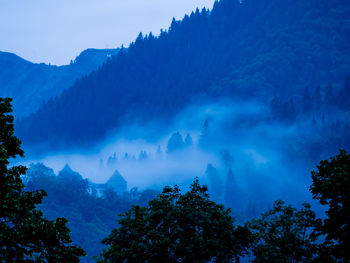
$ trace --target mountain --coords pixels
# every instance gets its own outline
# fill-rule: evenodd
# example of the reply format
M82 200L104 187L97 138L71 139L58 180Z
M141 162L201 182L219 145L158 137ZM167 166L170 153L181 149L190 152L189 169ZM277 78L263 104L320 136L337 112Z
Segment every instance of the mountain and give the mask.
M21 117L26 116L37 110L42 103L51 97L58 96L63 90L68 88L73 85L76 79L88 74L103 64L109 57L117 53L117 49L87 49L80 54L77 58L68 65L60 66L53 66L42 63L38 64L27 61L14 54L5 52L0 52L0 97L12 97L14 100L14 111L15 115Z
M147 36L140 35L128 49L123 49L96 71L80 79L71 87L60 95L41 106L38 111L17 123L18 136L28 145L48 142L51 146L64 145L87 145L102 139L113 129L134 121L167 120L192 101L200 98L212 100L219 97L248 100L258 100L265 103L271 101L274 95L299 102L307 85L313 93L318 85L332 83L336 93L341 90L345 77L350 71L350 0L245 0L240 2L235 0L222 0L215 3L212 10L197 10L179 21L173 20L169 29L156 37L151 34Z

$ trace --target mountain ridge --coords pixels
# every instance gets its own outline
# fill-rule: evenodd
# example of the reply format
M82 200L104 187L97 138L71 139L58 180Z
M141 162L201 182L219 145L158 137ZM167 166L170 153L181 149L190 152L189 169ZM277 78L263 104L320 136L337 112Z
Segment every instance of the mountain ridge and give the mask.
M78 78L91 73L94 70L96 70L109 58L108 55L115 55L119 49L87 49L79 54L74 61L67 65L58 66L42 63L33 63L13 53L0 51L0 97L11 97L15 100L14 107L14 112L16 117L24 117L37 110L42 103L51 97L58 96L65 89L74 84L74 81Z
M312 92L319 85L332 82L336 92L341 88L346 75L350 72L350 8L349 1L332 0L288 1L246 0L241 3L234 0L222 0L215 3L212 10L197 10L186 16L180 21L173 20L169 29L158 36L140 34L127 50L122 48L117 56L105 63L100 69L86 77L80 79L59 97L42 106L36 113L18 123L18 133L25 143L33 145L40 142L52 142L52 147L59 141L77 145L89 144L102 139L111 130L136 120L143 121L156 119L165 120L172 117L196 97L214 99L218 97L261 100L265 103L270 101L275 95L300 101L304 87L309 86Z

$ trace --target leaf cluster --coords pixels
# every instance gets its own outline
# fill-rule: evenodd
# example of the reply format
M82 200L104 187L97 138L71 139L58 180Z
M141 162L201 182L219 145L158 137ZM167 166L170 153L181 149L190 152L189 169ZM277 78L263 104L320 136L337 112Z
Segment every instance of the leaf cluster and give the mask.
M341 260L341 262L350 262L350 176L350 155L344 150L340 150L338 155L329 159L331 160L323 160L317 167L317 171L312 171L312 179L313 183L310 188L314 198L319 200L321 204L327 206L326 217L319 229L322 234L326 235L326 241L323 249L330 252L335 258Z
M317 252L317 247L316 240L318 236L314 230L314 226L319 224L315 214L311 209L310 204L304 203L302 208L298 210L289 205L285 205L283 201L279 200L274 203L273 208L262 215L259 219L253 220L247 224L254 237L254 241L251 249L255 258L252 262L274 262L278 263L297 262L312 262Z
M247 253L247 248L250 241L250 235L246 227L234 226L234 221L230 214L230 210L210 200L207 191L207 187L200 185L197 178L187 193L182 194L177 186L164 188L163 192L155 199L151 200L148 207L135 206L129 211L121 216L119 220L120 227L115 230L102 242L109 247L101 254L100 262L224 262L239 262L239 257Z
M27 192L23 190L24 186L20 176L26 173L26 167L20 165L8 168L11 158L18 156L23 156L23 152L20 147L21 142L14 134L13 116L9 114L12 111L11 106L11 99L7 98L0 98L0 258L5 262L79 262L79 257L85 255L84 250L71 244L70 231L66 226L67 220L64 218L58 218L52 221L45 218L40 210L36 209L36 205L40 204L46 193L42 190Z

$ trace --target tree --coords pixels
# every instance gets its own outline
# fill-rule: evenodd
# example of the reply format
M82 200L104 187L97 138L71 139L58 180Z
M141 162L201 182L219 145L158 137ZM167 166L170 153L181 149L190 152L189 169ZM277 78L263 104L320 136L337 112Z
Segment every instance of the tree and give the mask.
M312 184L310 188L314 198L319 200L322 205L326 205L328 209L326 212L327 216L320 227L321 233L326 235L326 239L322 247L323 250L330 252L333 257L341 262L350 262L350 196L350 154L343 150L340 150L338 155L327 160L322 160L317 167L317 171L312 171Z
M84 195L88 194L88 186L89 184L87 179L83 179L83 177L78 173L72 170L70 166L67 163L62 170L58 173L58 175L57 179L62 182L62 186L63 184L67 190L68 188L77 198L78 196L79 195ZM71 203L75 200L70 200Z
M139 155L138 161L139 160L140 161L144 161L148 159L148 155L146 151L141 151Z
M167 153L173 153L177 151L182 150L184 147L184 143L182 135L178 132L174 133L173 133L168 142L167 147Z
M226 149L222 149L220 152L220 158L222 161L225 167L225 168L230 169L233 163L233 158L230 152Z
M135 206L119 218L118 222L120 227L114 230L103 242L107 247L101 255L99 262L194 262L239 262L239 257L247 253L250 237L249 232L246 227L234 226L230 211L210 200L206 186L200 186L198 178L192 184L189 192L181 195L179 187L165 187L158 197L150 201L148 207Z
M159 144L156 152L156 158L157 160L161 160L162 158L163 153Z
M208 164L205 172L208 181L209 187L209 191L213 196L215 200L217 200L222 201L224 192L224 183L222 178L220 174L217 170L212 164Z
M209 142L210 134L210 125L209 120L210 119L206 118L203 124L201 134L199 140L199 145L203 147L207 146Z
M255 257L253 261L258 263L267 262L281 263L302 262L312 262L317 252L317 246L316 242L317 235L314 231L314 226L319 222L315 218L315 214L311 209L310 204L303 204L303 208L298 210L289 205L285 205L284 202L279 200L275 202L273 208L266 213L262 214L261 218L248 222L247 224L254 237L254 242L252 248L252 252Z
M40 210L36 209L36 205L40 204L46 193L42 190L27 192L23 190L24 186L20 176L26 173L26 167L20 165L9 167L10 159L24 154L20 147L21 142L14 134L13 116L9 114L12 110L10 98L0 98L0 257L3 262L79 262L79 257L86 255L84 250L71 244L70 232L66 225L67 221L65 218L58 218L52 221L45 218Z

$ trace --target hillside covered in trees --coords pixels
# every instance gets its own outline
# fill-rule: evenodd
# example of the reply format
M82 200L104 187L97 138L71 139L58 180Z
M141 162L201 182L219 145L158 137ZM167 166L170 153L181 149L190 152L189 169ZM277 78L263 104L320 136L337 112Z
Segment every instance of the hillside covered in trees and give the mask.
M14 106L14 114L18 117L27 116L38 109L40 105L52 97L60 95L63 90L69 88L79 78L90 73L106 62L109 57L117 53L117 49L87 49L78 56L68 65L59 66L49 65L42 63L32 63L21 58L12 53L4 52L0 52L0 97L12 97L17 102Z
M341 149L337 156L320 162L316 170L311 172L312 182L310 188L313 198L325 207L325 216L318 218L307 202L299 209L278 200L273 207L256 219L246 222L244 226L235 225L231 210L210 200L207 186L201 186L197 177L184 195L177 186L163 188L163 192L155 197L156 193L151 191L145 191L138 195L136 190L126 194L126 186L119 173L115 172L105 185L103 195L97 193L95 184L91 184L67 166L56 176L51 169L42 164L32 165L26 174L27 167L21 165L11 166L9 160L18 156L22 157L21 142L14 134L13 117L9 98L0 98L0 122L2 129L0 136L1 151L0 166L0 197L0 258L5 262L80 262L80 257L86 256L86 252L75 244L85 244L89 249L88 257L101 251L97 262L239 262L248 258L251 262L346 262L350 261L349 250L349 221L350 211L349 198L350 154ZM118 224L102 242L106 246L102 251L96 240L105 231L112 227L108 224L116 211L127 210L131 202L142 204L133 206L127 211L119 215ZM178 148L181 135L176 132L169 141L168 145L172 152ZM67 225L68 221L65 217L56 218L56 213L67 216L71 221L72 239ZM112 188L116 189L125 191L122 199ZM46 195L50 195L43 204L37 207ZM241 197L238 193L232 193L236 199ZM223 154L228 164L230 158ZM81 258L87 262L91 258Z
M157 35L140 35L130 46L114 50L86 50L70 65L59 67L31 63L7 53L0 53L0 87L0 95L13 96L17 114L29 115L15 121L11 113L11 99L0 99L0 237L0 261L54 262L199 262L313 262L349 263L350 239L350 155L343 149L350 150L350 0L220 0L210 9L196 10L179 21L173 19L171 26ZM21 159L13 157L24 157L17 135L22 140L27 156ZM38 101L47 101L39 108ZM110 52L116 53L106 60Z
M72 240L77 244L85 249L89 256L82 259L82 262L91 262L91 258L98 255L101 251L103 247L101 241L111 230L117 226L116 221L119 213L126 212L133 204L146 205L148 201L157 196L158 192L151 190L138 191L136 188L127 191L126 186L123 192L117 191L120 184L113 185L109 184L97 185L92 182L85 179L79 174L75 172L67 165L56 175L52 169L40 163L30 165L23 179L25 186L25 191L32 191L44 189L48 195L39 206L44 212L48 219L52 219L59 217L66 217L69 221L68 226L71 231Z
M71 88L63 92L61 96L50 100L35 113L17 123L18 131L26 146L41 143L49 143L50 147L60 147L67 144L82 145L92 144L103 138L113 129L134 121L163 120L173 116L184 107L194 101L210 100L221 97L232 99L257 100L264 103L271 101L275 95L285 101L291 100L300 106L307 86L311 95L316 93L318 86L332 84L334 96L341 99L342 107L349 108L348 101L343 99L349 96L349 88L343 89L346 76L350 71L350 56L349 52L350 40L350 6L348 0L312 0L308 1L246 0L241 2L234 0L223 0L215 3L212 10L198 10L178 21L173 20L169 29L161 32L157 38L151 34L146 36L141 35L127 48L122 48L120 52L95 72L78 80ZM309 103L318 104L316 97ZM321 97L326 94L321 90Z

